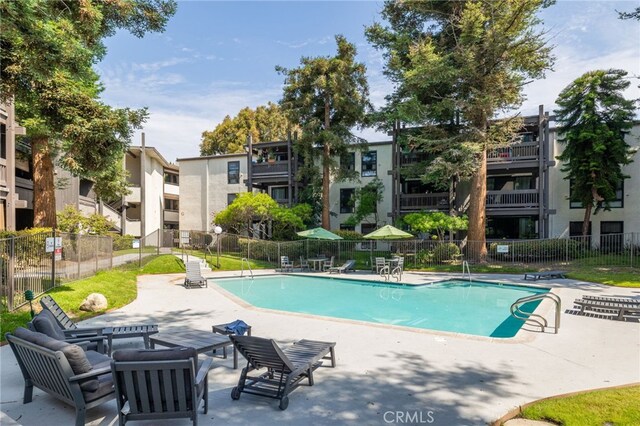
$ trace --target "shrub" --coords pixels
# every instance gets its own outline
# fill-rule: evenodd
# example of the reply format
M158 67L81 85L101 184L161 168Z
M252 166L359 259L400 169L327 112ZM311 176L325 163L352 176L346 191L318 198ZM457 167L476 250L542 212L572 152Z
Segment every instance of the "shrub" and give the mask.
M113 251L131 249L132 247L132 243L135 238L133 235L126 235L112 234L113 244Z
M336 230L331 232L341 237L345 240L362 240L364 236L360 233L356 231L346 230Z
M461 249L455 244L450 242L448 243L444 243L437 245L433 252L433 260L438 263L442 263L444 262L453 260L461 254Z

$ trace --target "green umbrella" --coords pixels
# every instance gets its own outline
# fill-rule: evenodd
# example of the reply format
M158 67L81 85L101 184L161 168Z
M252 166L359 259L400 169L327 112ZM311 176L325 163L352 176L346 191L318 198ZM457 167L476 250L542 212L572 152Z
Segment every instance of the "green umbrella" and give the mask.
M302 231L297 233L297 235L308 238L316 239L333 240L339 240L343 239L343 238L335 234L320 227L319 227L308 230Z
M390 225L386 225L370 233L363 236L364 238L371 239L390 240L411 238L415 236Z

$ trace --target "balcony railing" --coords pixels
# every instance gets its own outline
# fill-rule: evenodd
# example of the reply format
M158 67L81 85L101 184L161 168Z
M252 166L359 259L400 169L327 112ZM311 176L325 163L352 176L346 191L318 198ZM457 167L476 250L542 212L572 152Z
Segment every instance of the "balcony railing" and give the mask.
M538 207L539 203L539 193L537 189L530 190L497 191L487 191L486 204L486 208L521 208Z
M252 173L254 176L263 175L283 173L289 173L289 161L277 161L270 163L269 162L263 163L256 163L252 164Z
M167 222L179 222L179 212L174 210L169 210L165 209L163 212L164 216L164 221Z
M424 153L402 153L400 157L400 162L401 166L408 166L422 162L428 160L428 154Z
M428 193L426 194L400 194L400 208L403 210L449 210L449 193Z
M495 149L487 152L487 162L491 163L502 162L529 161L538 159L539 151L539 144L536 142L531 142L529 143L520 143L505 147Z

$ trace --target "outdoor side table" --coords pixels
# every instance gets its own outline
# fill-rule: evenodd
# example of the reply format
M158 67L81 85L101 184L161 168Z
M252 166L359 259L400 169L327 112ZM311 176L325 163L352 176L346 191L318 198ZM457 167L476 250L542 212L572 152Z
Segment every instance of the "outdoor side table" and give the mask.
M228 335L217 334L199 330L187 329L179 329L169 332L161 332L150 337L150 343L151 349L155 349L155 345L167 347L193 347L199 354L211 351L213 355L216 349L223 349L223 358L227 359L226 347L232 344ZM237 352L234 346L234 363L233 368L237 370Z
M236 334L225 329L231 323L226 323L222 324L212 325L212 333L228 336ZM233 358L234 365L234 369L237 369L238 359L237 350L234 345L233 352L234 360ZM247 335L251 337L251 331L252 329L251 325L247 325ZM226 347L222 350L226 351ZM215 348L214 351L215 354Z

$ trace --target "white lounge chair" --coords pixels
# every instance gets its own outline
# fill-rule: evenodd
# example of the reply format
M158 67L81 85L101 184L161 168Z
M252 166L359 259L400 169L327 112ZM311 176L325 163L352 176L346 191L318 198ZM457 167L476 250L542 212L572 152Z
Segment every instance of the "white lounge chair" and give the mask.
M199 287L208 287L207 281L202 275L201 270L201 266L200 262L196 261L190 261L186 263L185 267L186 269L186 273L184 285L186 288Z
M354 260L348 260L341 266L330 267L328 270L330 274L335 272L338 273L342 273L342 272L346 273L350 270L354 270L353 268L355 265L356 261Z

